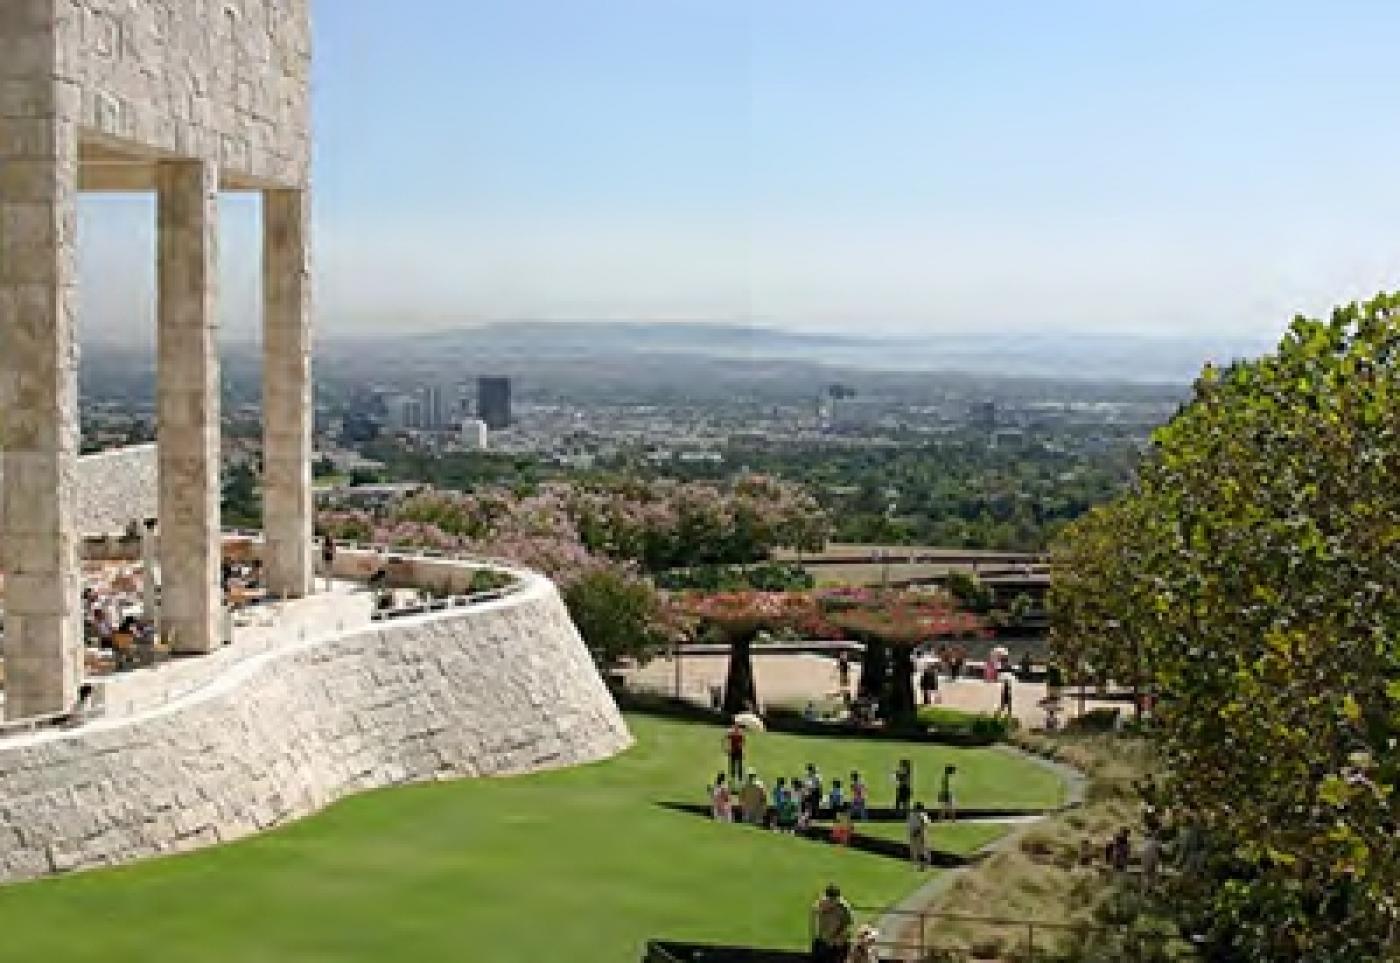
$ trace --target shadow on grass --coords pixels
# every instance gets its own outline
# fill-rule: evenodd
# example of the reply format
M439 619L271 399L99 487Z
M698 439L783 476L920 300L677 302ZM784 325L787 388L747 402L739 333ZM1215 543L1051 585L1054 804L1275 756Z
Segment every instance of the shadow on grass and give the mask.
M860 831L861 823L857 823L854 836L847 848L879 856L905 861L909 860L909 848L907 843L898 840L864 835ZM929 854L929 865L939 868L954 868L968 865L972 860L966 857L945 851L930 849ZM816 824L795 836L808 841L829 845L839 845L833 840L831 826ZM707 819L712 818L709 806L685 803L663 802L658 804L663 808ZM747 824L734 823L734 831L774 831ZM871 819L864 822L902 822L902 816L888 819Z
M649 943L644 963L809 963L811 955L803 952L766 950L740 947L710 946L654 941Z

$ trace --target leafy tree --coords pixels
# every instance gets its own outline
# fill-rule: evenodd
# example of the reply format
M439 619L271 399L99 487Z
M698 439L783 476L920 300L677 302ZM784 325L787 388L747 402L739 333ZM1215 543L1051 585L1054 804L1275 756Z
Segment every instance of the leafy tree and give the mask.
M670 642L671 636L666 625L662 600L650 583L611 566L587 572L565 586L562 593L571 617L599 665L609 668L627 659L646 662Z
M1400 295L1338 308L1327 321L1296 318L1274 355L1202 373L1192 401L1158 435L1136 491L1068 527L1056 554L1053 610L1055 642L1067 664L1090 659L1115 673L1141 678L1161 691L1156 730L1169 771L1163 793L1209 843L1204 872L1185 874L1176 889L1177 905L1209 932L1220 954L1233 959L1338 961L1393 959L1400 955L1400 848L1397 844L1400 706L1400 421Z

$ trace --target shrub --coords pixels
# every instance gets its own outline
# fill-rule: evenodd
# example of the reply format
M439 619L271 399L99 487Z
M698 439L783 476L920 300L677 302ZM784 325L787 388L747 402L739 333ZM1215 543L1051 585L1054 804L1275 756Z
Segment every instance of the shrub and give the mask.
M920 708L918 715L918 722L929 730L940 734L964 736L980 741L991 742L1003 740L1009 735L1013 724L1012 719L980 713L976 713L941 707L932 706Z

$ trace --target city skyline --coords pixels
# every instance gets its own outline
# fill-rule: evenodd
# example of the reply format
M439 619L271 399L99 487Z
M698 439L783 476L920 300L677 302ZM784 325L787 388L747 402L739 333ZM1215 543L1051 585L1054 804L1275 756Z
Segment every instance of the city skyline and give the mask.
M692 320L899 334L1034 330L1185 336L1276 333L1291 315L1395 286L1400 274L1399 198L1386 166L1400 136L1375 121L1400 86L1385 43L1400 12L1378 4L1174 4L1169 12L1102 3L984 8L889 3L861 11L836 3L605 3L586 10L538 0L509 7L420 0L442 27L425 36L417 18L383 18L381 5L351 0L321 9L317 37L318 318L325 337L517 319ZM153 337L149 200L91 198L81 222L85 335L96 341ZM241 197L223 204L225 334L252 335L258 278L255 209Z

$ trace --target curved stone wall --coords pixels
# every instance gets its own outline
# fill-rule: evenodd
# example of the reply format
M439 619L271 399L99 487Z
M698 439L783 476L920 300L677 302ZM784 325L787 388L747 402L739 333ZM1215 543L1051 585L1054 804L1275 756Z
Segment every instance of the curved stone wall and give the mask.
M93 722L78 730L41 732L0 742L0 879L14 880L123 862L230 840L307 815L350 793L413 781L464 776L514 774L598 760L627 748L631 737L551 582L529 574L521 591L482 605L379 623L338 636L288 645L241 663L203 689L168 705L130 718Z

